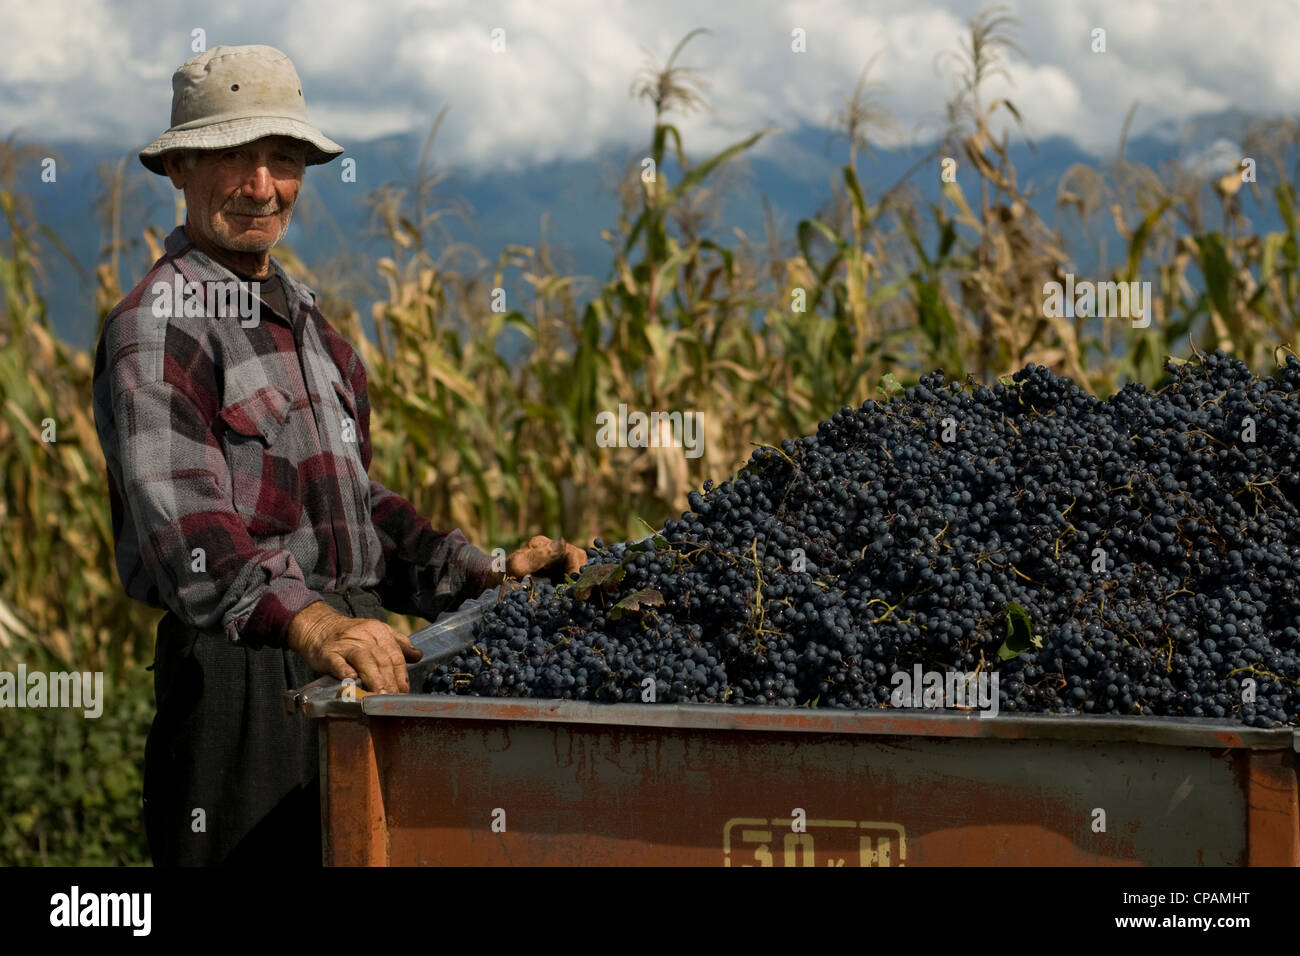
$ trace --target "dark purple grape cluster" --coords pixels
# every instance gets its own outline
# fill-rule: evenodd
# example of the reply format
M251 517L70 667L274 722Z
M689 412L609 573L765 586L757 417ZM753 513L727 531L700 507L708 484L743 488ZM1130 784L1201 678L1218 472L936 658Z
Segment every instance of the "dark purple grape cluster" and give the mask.
M1158 392L1131 384L1104 402L1035 364L994 386L949 382L937 371L893 399L840 410L813 435L758 449L734 479L689 495L690 510L645 542L592 548L582 577L556 587L542 581L506 594L480 622L474 647L432 671L425 692L592 700L720 703L867 709L890 706L898 671L997 673L1000 711L1236 718L1253 727L1300 722L1300 361L1291 353L1271 378L1258 378L1236 359L1217 353L1171 368Z

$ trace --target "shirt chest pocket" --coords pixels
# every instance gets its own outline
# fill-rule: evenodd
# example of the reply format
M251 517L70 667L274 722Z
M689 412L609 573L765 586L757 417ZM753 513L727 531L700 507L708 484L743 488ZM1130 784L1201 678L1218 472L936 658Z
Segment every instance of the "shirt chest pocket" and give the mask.
M234 508L244 519L250 535L254 538L288 534L298 528L302 512L298 465L286 427L290 418L291 396L282 388L269 384L222 408L218 416L224 424L221 443L230 473Z

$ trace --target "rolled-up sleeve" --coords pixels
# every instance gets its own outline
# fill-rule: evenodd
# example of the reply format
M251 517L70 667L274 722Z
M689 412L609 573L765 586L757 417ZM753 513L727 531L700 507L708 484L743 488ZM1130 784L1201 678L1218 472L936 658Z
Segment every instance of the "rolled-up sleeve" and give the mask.
M492 558L468 542L461 530L437 531L408 501L372 479L370 485L371 517L383 549L385 572L379 588L384 605L399 613L415 614L432 621L442 612L480 594L491 585Z

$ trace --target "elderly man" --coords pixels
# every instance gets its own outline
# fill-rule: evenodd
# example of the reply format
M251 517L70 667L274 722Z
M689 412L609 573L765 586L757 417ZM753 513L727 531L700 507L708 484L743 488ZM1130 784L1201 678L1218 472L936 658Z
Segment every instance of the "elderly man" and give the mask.
M406 664L420 658L407 638L386 625L384 609L431 618L502 581L489 558L458 531L437 531L405 500L367 476L371 453L366 372L358 355L317 310L314 291L288 276L268 252L286 233L306 165L326 164L343 149L308 123L300 82L289 57L267 46L217 47L187 61L174 75L171 128L139 154L144 165L185 192L186 221L167 238L164 256L108 317L97 349L93 409L108 471L118 571L129 595L168 612L160 623L154 664L157 713L146 746L144 809L155 864L321 862L318 758L315 723L283 713L281 694L322 674L359 678L372 691L408 692ZM538 535L506 560L509 574L561 574L582 565L583 551ZM260 294L255 311L210 308L231 301L207 292L238 282Z

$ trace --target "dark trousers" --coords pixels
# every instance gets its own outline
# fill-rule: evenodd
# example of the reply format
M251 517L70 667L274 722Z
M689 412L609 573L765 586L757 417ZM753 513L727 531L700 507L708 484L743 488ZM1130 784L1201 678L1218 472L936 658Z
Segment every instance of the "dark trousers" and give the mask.
M231 644L224 634L201 632L182 623L169 611L159 624L154 666L156 714L145 746L144 814L151 855L156 866L261 865L274 862L318 867L322 863L318 740L316 720L284 712L283 692L300 687L319 677L296 652L279 648L249 648ZM387 620L378 599L369 591L357 590L320 595L333 610L351 616Z

